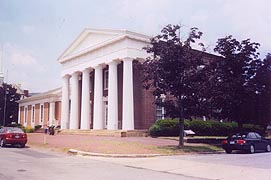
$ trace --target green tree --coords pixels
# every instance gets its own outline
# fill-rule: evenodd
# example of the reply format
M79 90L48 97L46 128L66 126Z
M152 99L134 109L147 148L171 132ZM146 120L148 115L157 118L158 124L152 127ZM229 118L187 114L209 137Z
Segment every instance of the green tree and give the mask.
M270 118L271 120L271 54L269 53L268 53L263 61L262 65L257 71L257 73L255 79L256 84L257 82L258 96L257 109L257 113L255 119L257 119L258 124L262 125L264 127L271 123Z
M205 83L208 76L207 69L202 57L202 51L195 51L190 46L198 41L203 34L196 28L191 28L190 32L186 40L182 41L180 38L180 26L176 25L169 25L162 29L161 34L158 35L151 39L150 46L146 47L145 49L150 55L144 63L143 65L144 73L144 88L153 90L153 96L159 97L163 94L167 96L166 100L163 105L166 109L166 112L171 114L171 117L174 116L179 118L180 131L179 146L181 148L184 144L183 136L184 134L184 118L189 118L192 116L196 116L203 112L200 107L206 102L206 98L203 95L207 88ZM198 44L203 47L202 43Z
M16 88L13 88L12 85L3 83L1 87L0 85L0 125L4 125L3 126L10 124L12 122L17 122L18 118L18 105L17 101L20 99L21 95L16 92L17 91Z
M212 103L214 110L213 116L217 118L232 120L237 121L240 128L242 127L242 125L252 117L251 115L250 104L256 104L258 96L262 92L264 88L260 82L256 81L257 72L262 66L262 61L258 58L259 54L257 51L260 45L259 43L251 42L249 38L240 42L231 36L228 36L224 38L218 39L217 44L214 51L220 54L224 58L217 62L217 66L215 72L214 77L211 82L212 84Z

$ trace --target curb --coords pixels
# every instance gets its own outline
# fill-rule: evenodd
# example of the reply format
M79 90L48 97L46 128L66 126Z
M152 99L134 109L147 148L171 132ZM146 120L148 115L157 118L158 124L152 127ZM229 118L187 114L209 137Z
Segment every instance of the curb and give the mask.
M160 154L112 154L96 153L80 151L75 149L69 149L68 154L78 156L87 156L102 157L106 157L123 158L143 158L152 157L163 156Z

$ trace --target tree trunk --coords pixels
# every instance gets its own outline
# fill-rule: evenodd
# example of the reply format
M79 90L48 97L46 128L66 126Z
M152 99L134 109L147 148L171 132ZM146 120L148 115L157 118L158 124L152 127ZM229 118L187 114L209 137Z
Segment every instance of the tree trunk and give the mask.
M180 130L179 139L179 143L178 147L181 148L184 146L184 113L182 104L178 106L180 107L179 125Z

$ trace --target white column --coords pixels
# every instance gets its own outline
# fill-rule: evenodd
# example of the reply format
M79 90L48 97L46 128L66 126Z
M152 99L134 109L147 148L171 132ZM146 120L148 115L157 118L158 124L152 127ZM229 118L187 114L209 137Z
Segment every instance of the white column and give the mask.
M64 76L62 79L62 94L61 111L61 129L68 129L69 117L69 78L71 77L67 76Z
M82 84L82 92L81 109L81 124L80 128L85 130L90 129L90 79L89 72L90 74L90 69L86 69L83 71Z
M70 125L70 129L78 129L79 127L79 74L80 73L76 72L72 74L71 81L71 110Z
M134 130L134 107L133 88L133 67L132 65L133 59L129 58L127 58L123 60L123 102L122 115L123 113L122 128L124 130Z
M109 72L108 97L108 124L107 128L110 130L117 130L118 128L118 89L117 82L118 84L117 73L117 63L115 62L110 62L109 65Z
M96 66L95 68L95 72L94 89L94 103L93 120L93 129L102 129L104 128L103 115L103 98L102 100L103 92L103 87L102 70L102 66Z
M21 124L20 119L21 119L21 115L20 111L21 107L19 105L18 116L18 124Z
M53 125L53 124L55 120L55 102L50 102L49 113L49 126Z

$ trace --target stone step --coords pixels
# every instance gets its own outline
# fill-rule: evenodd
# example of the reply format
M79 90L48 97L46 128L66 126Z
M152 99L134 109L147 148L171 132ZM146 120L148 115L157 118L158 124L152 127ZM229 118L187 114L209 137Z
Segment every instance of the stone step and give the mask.
M103 136L120 137L144 137L148 136L148 131L146 130L126 130L128 131L122 130L60 130L60 134L78 134L82 135L97 136Z

